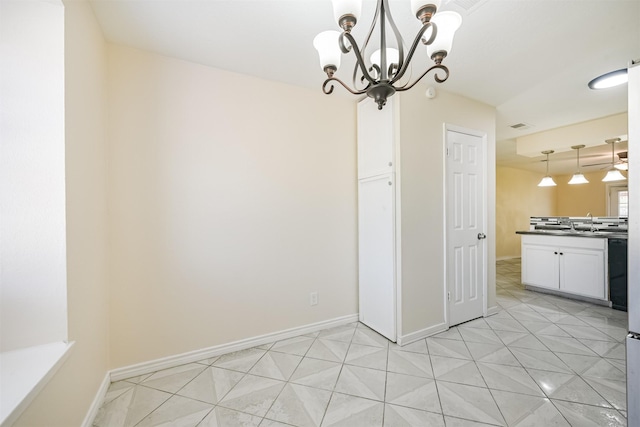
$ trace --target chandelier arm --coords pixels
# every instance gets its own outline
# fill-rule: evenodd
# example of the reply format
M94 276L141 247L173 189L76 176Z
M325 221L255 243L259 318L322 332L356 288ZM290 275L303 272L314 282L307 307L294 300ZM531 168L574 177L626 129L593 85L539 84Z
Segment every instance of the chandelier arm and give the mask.
M445 66L440 64L436 64L428 69L418 78L412 83L408 86L406 85L401 87L397 87L395 91L405 91L410 89L414 86L427 74L431 71L437 69L443 70L446 74L444 78L442 79L438 77L437 72L434 76L435 82L441 83L447 80L449 76L449 69Z
M354 70L354 78L355 76L355 72L358 67L359 66L365 79L372 85L376 82L367 71L365 63L360 50L358 47L357 43L353 37L349 32L343 32L340 38L346 37L351 45L352 51L356 57L357 62L356 66ZM355 85L355 78L354 80L354 87Z
M397 44L399 53L398 58L398 66L397 70L402 70L404 62L404 45L402 36L395 23L389 9L388 0L381 0L384 4L384 12L396 39ZM390 79L392 83L398 79L392 78ZM381 49L385 48L387 46L381 46ZM407 59L407 64L409 61ZM391 68L388 69L391 71Z
M333 81L337 82L343 86L346 90L355 95L360 95L366 93L366 90L372 85L367 85L366 89L360 90L353 90L349 87L341 80L335 77L330 77L323 82L322 89L325 94L331 94L334 89L334 85L329 83ZM331 86L327 88L328 84Z
M394 83L403 77L409 67L410 62L416 50L418 45L421 41L423 35L429 27L433 28L431 35L431 37L426 41L422 43L426 45L430 45L435 39L437 35L437 27L434 23L426 22L421 28L418 32L407 54L406 61L404 64L400 66L400 70L398 72L390 82L392 84ZM425 74L432 70L430 68ZM424 75L423 75L417 80L420 80ZM448 76L448 70L447 72L447 78Z

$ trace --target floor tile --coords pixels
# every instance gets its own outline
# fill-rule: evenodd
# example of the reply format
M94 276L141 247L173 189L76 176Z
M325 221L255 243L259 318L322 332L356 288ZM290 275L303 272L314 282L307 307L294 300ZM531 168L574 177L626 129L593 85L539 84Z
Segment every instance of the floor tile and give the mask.
M466 327L460 327L459 330L465 342L469 342L492 343L501 344L502 342L492 329L482 329Z
M384 399L386 373L382 371L360 367L344 365L341 372L336 385L335 391L342 393L365 398L383 401Z
M253 427L262 426L261 422L263 418L245 413L221 407L215 407L204 419L197 427Z
M208 367L197 377L177 392L179 395L193 399L213 404L217 404L239 381L243 378L244 374L239 372L213 367Z
M374 331L366 327L361 324L359 324L354 334L351 342L357 344L370 346L381 347L387 349L389 342L386 338Z
M591 326L564 325L563 325L557 325L562 329L570 335L575 338L581 339L592 339L606 341L615 341L617 340L608 335L598 330Z
M571 426L588 427L622 427L627 425L626 420L619 412L614 409L603 408L599 407L563 401L552 400L557 409L559 410Z
M405 352L389 350L387 371L392 372L429 378L433 378L433 374L430 357L426 354Z
M425 339L421 339L417 341L406 345L401 346L394 343L389 343L389 350L396 351L410 352L417 353L428 353L427 343Z
M596 391L608 401L610 405L619 410L626 410L626 405L627 401L626 396L626 382L611 380L603 378L587 378L584 379Z
M290 379L290 382L326 390L332 391L335 386L342 367L341 363L309 358L304 358Z
M478 368L484 379L488 387L492 389L544 397L544 393L524 368L484 363L477 363Z
M441 412L441 407L434 379L417 377L389 372L387 378L385 401L390 404L433 412Z
M516 348L536 350L543 350L545 351L549 349L534 335L532 334L528 334L506 345L510 348Z
M356 329L356 325L346 325L342 326L336 327L321 331L317 337L329 340L350 343L355 333Z
M610 359L614 359L625 360L626 358L626 348L625 344L617 344L617 345L604 354L603 357Z
M223 407L263 417L267 412L283 388L285 383L281 381L247 374L218 404Z
M102 404L107 404L126 392L132 389L136 384L131 382L127 381L119 381L110 384Z
M344 360L349 347L349 343L319 338L312 345L306 355L308 357L342 363Z
M107 404L101 407L94 421L94 426L101 427L129 427L134 426L171 397L172 394L139 385L136 385Z
M562 353L557 353L557 356L564 361L566 365L570 367L572 371L578 374L582 374L591 368L597 363L602 360L600 357L585 355L568 354Z
M223 355L218 360L213 363L213 366L244 372L248 372L255 364L266 352L265 350L254 348L243 350Z
M287 384L273 404L266 415L266 418L301 427L319 427L327 407L331 396L331 392L296 384Z
M196 377L206 369L206 366L195 363L191 363L164 370L158 371L153 374L142 382L141 384L148 387L171 393L175 393Z
M626 381L626 372L615 365L613 361L610 361L606 359L601 359L582 374L584 377L593 378L601 378L613 380L618 381Z
M461 336L457 327L453 327L446 331L437 334L432 336L431 338L441 338L454 340L463 341L462 336Z
M502 344L495 344L489 343L489 344L469 342L467 345L475 361L513 366L522 366L513 355L508 348Z
M334 393L331 398L329 405L322 423L322 427L381 427L383 422L384 403L376 401L338 393Z
M487 387L482 376L478 370L474 361L441 357L439 356L432 356L432 362L435 378L440 381L444 381L477 386L482 387Z
M315 340L316 339L304 336L299 336L274 343L270 350L273 351L296 355L300 356L304 356L309 349Z
M213 405L175 395L142 420L137 426L141 427L162 426L171 425L185 427L195 427L204 419L213 408Z
M530 396L502 391L492 391L492 394L508 426L533 426L556 427L565 426L570 427L570 425L552 403L547 398Z
M467 346L463 340L456 340L441 338L427 338L426 340L429 351L429 354L433 355L466 359L472 359L471 355L468 350Z
M439 414L411 408L387 404L385 405L384 418L384 425L390 427L423 427L427 426L432 427L445 427L443 415Z
M493 330L517 332L527 332L527 330L517 321L513 319L495 318L492 317L485 320Z
M302 359L302 357L300 356L272 351L268 351L251 369L249 373L254 375L267 377L279 380L288 380L291 375L297 367Z
M450 416L445 416L446 427L495 427L497 424L488 424L469 420Z
M555 399L598 406L610 407L610 404L588 384L580 377L576 375L554 373L543 371L529 370L529 373L545 392L548 397Z
M572 371L560 358L550 351L546 351L526 349L512 348L511 351L521 364L523 367L564 373L572 373Z
M555 353L562 353L577 354L591 356L597 356L594 352L575 338L567 337L549 336L539 335L538 338L547 348Z
M362 345L352 342L350 346L344 362L346 364L381 370L386 370L387 364L387 354L388 352L386 348L369 346L367 345Z
M220 356L216 356L216 357L209 358L197 361L196 363L202 364L208 366L209 366L219 359Z
M489 424L505 425L504 420L488 389L459 384L448 383L444 382L437 382L438 391L444 414Z

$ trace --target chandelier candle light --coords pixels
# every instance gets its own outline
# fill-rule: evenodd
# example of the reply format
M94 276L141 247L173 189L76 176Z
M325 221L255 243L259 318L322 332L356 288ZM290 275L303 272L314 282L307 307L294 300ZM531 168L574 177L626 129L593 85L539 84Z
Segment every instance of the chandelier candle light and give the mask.
M446 81L449 76L449 69L441 63L451 50L455 31L460 27L462 20L458 13L449 11L436 13L442 0L411 0L411 11L422 23L406 55L403 39L389 11L388 0L378 0L373 21L361 49L350 32L359 19L362 4L362 0L332 0L335 18L342 31L325 31L316 36L313 43L319 54L321 67L328 77L321 86L325 94L332 94L334 87L333 81L341 84L346 90L355 95L365 94L374 99L380 110L386 104L386 100L396 92L409 90L428 73L433 70L442 70L445 76L434 75L435 81L439 83ZM399 83L407 71L416 49L420 43L427 45L427 53L435 63L413 82ZM340 66L341 55L351 51L355 54L356 62L353 73L353 89L334 75ZM377 25L380 37L380 48L371 55L369 65L365 62L365 51ZM395 46L389 46L386 39L387 21L395 39Z

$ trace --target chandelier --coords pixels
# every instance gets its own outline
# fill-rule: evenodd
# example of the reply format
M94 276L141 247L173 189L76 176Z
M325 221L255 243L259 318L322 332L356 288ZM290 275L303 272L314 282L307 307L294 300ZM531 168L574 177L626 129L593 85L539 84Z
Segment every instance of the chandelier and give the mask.
M433 79L440 84L449 78L449 69L441 63L451 50L454 33L460 27L462 20L459 14L449 11L435 14L442 0L411 0L411 11L423 23L406 54L403 39L389 11L388 0L378 0L373 21L361 49L351 33L360 15L362 0L332 0L335 18L342 31L325 31L317 35L314 40L314 47L318 50L321 66L327 77L322 86L324 94L332 94L335 81L351 93L355 95L365 94L374 99L380 110L386 104L386 100L396 92L409 90L427 74L434 70L440 70L445 74L441 77L436 72ZM421 43L427 46L427 54L435 63L414 81L399 82L405 75L416 50ZM356 61L353 72L353 89L334 75L340 66L341 54L354 53ZM369 62L365 62L364 55L376 27L378 27L380 48L371 55ZM392 31L396 47L389 47L387 36L388 28Z

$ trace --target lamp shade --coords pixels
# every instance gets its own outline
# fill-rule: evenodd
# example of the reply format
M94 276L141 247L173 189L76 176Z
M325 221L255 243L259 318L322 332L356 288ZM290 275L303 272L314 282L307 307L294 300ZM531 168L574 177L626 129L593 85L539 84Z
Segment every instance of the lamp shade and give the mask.
M551 176L545 176L540 182L538 185L540 187L546 187L554 186L558 185L556 184Z
M399 64L399 51L394 48L387 48L386 51L387 68L392 64ZM371 63L376 65L380 68L381 58L381 49L377 49L379 50L374 51L370 57Z
M436 9L440 8L441 2L441 0L411 0L411 10L414 16L416 16L418 12L419 11L423 8L428 5L433 5L437 8Z
M433 43L427 46L427 51L430 58L435 52L443 51L450 53L452 48L453 40L455 33L461 25L462 21L461 15L451 10L435 14L431 20L437 27L437 35ZM423 38L427 39L430 37L426 33Z
M606 182L619 181L626 180L626 176L625 178L620 171L616 169L610 169L602 180L602 182Z
M340 19L341 18L346 15L350 15L354 16L357 21L361 14L362 0L332 0L332 2L335 20L339 23Z
M313 44L319 55L321 69L323 70L330 65L335 66L336 70L339 68L342 53L340 49L338 40L341 33L337 31L330 30L319 33L314 39Z
M568 183L569 184L573 185L576 184L584 184L589 182L584 176L582 173L575 173L572 177Z

